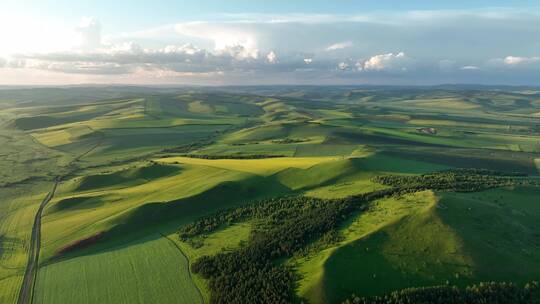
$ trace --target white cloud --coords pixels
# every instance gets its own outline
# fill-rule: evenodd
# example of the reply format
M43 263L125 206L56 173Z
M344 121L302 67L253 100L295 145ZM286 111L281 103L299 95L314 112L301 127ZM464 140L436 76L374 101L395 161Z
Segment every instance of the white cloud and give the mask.
M405 69L404 64L407 59L405 53L401 52L395 54L393 53L381 54L373 56L367 60L362 63L356 65L359 70L370 71L370 70L377 71L387 70L399 68L400 69Z
M84 17L81 22L76 28L76 32L78 33L79 37L78 46L83 50L93 50L102 46L101 27L100 21L92 17Z
M333 44L329 46L324 50L328 51L332 51L339 50L351 47L353 46L353 43L350 41L345 41L347 42L342 42Z
M141 69L171 71L183 73L206 73L220 71L259 71L268 68L268 63L272 63L274 71L292 71L303 63L303 58L293 54L285 58L282 64L278 58L275 52L271 51L261 58L259 56L242 54L245 50L240 46L232 47L218 51L210 51L187 44L178 46L173 44L162 48L143 48L135 43L121 43L123 44L104 46L93 51L76 51L41 54L27 54L17 55L15 59L26 63L26 67L69 73L94 74L129 74Z
M278 58L277 57L276 53L273 51L272 51L267 54L266 59L268 62L272 64L277 63Z
M344 62L341 62L338 64L338 68L341 70L348 70L349 68L349 64L348 64Z
M32 68L37 68L66 73L83 74L99 74L103 75L120 74L126 74L132 71L129 66L123 65L117 63L105 62L53 62L49 63L42 63L47 66L41 66L37 65Z
M255 48L247 47L243 45L239 44L235 45L227 46L226 47L216 50L217 55L228 55L237 60L241 60L258 59L259 57L259 50Z
M540 14L508 11L486 12L470 11L425 11L421 12L386 12L351 15L329 15L291 14L280 16L268 14L221 15L202 21L160 25L152 29L145 29L132 33L109 33L103 36L100 22L94 18L85 18L77 28L66 26L61 19L55 28L50 22L20 21L23 31L12 25L18 21L12 17L7 23L0 18L0 56L5 59L0 64L6 70L13 67L73 73L65 78L81 76L96 77L100 74L118 77L146 77L150 75L193 77L201 74L208 78L226 74L225 81L231 80L234 73L240 80L251 81L257 78L273 77L284 82L293 79L313 79L320 77L322 83L336 79L389 80L421 78L434 82L438 80L445 82L483 76L480 80L499 77L505 81L504 73L512 74L512 79L524 79L529 82L536 81L540 65L540 57L501 56L501 54L521 54L529 56L539 49L537 43L529 38L540 35ZM364 73L340 73L339 69L364 71ZM464 72L476 68L482 72ZM459 34L461 39L448 39ZM390 53L384 50L407 51ZM299 78L293 73L303 73Z
M144 52L143 48L139 45L136 43L129 41L131 42L125 42L123 43L110 45L108 48L102 48L101 51L107 53L120 53L118 54L125 53L130 53L135 54ZM165 53L166 52L173 51L174 47L171 50L169 46L168 46L163 49Z
M485 64L485 68L489 70L490 69L495 70L499 72L505 70L511 70L515 73L517 71L536 71L540 70L540 57L536 56L525 57L523 56L507 56L503 58L496 58L488 60Z
M479 67L471 65L465 65L467 66L463 66L459 69L462 70L479 70Z
M203 22L188 22L186 23L180 23L175 25L175 30L181 35L200 39L204 41L211 41L215 52L219 54L228 54L239 60L250 59L257 59L259 56L259 48L258 50L256 35L238 25L231 25L225 26L222 24Z
M18 69L19 68L24 68L28 66L28 64L26 60L25 59L15 58L7 58L9 59L4 59L3 67L10 68ZM2 63L1 62L2 60L0 59L0 67L2 67Z
M506 65L517 65L527 63L536 63L540 62L540 57L524 57L510 56L506 56L503 60Z

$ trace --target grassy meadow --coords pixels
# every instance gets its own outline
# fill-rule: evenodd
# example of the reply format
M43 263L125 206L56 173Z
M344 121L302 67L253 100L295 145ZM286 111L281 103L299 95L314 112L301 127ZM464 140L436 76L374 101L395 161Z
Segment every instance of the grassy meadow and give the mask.
M210 279L192 269L200 259L241 252L256 240L257 233L272 230L288 213L230 219L189 239L181 239L177 231L203 218L252 205L261 200L296 197L332 202L392 190L391 186L376 182L376 176L413 176L460 168L491 170L493 175L519 173L517 180L529 183L464 192L447 189L420 189L376 197L341 218L329 235L307 237L302 248L270 262L293 270L291 302L338 303L354 294L364 296L381 295L406 288L451 284L461 286L487 281L524 283L540 279L540 244L536 224L540 219L538 178L540 165L540 94L513 90L478 88L396 88L308 87L207 89L109 88L101 90L96 88L36 89L0 89L0 303L16 303L32 245L30 238L37 208L58 180L56 192L42 213L39 257L33 296L34 303L217 303Z

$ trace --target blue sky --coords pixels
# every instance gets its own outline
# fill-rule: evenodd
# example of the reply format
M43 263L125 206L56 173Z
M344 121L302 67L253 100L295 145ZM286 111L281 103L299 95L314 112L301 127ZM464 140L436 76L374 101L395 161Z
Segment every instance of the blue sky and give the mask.
M132 83L141 84L276 84L280 83L335 84L432 84L444 83L540 84L540 3L536 1L357 1L237 1L202 0L198 1L128 1L4 0L0 14L0 84Z
M141 0L105 0L81 1L59 0L4 0L2 7L7 12L13 12L18 14L47 15L53 19L60 19L64 21L76 21L83 16L95 16L112 29L125 31L139 29L143 27L181 21L195 20L225 13L263 13L284 14L293 13L316 14L349 14L382 11L441 10L463 10L493 8L520 8L525 9L540 8L540 2L531 0L464 0L447 1L421 0L400 1L394 0L341 0L337 1L317 0L277 0L267 1L245 0L207 0L191 1L159 0L155 1Z

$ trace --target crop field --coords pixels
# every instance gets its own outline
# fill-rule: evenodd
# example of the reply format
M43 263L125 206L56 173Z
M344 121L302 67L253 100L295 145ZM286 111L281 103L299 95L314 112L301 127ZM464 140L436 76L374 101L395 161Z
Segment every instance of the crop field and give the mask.
M119 248L112 248L112 250L70 259L44 266L40 271L36 288L35 300L40 303L64 303L68 302L87 303L107 302L114 303L122 302L185 303L201 303L202 299L200 294L190 277L187 260L175 244L164 237L157 235L142 239L134 244L128 244ZM123 287L119 288L110 282L121 282Z
M271 302L339 303L352 296L382 296L401 289L445 285L462 287L486 281L524 283L540 279L540 244L538 236L540 179L540 94L506 89L302 87L205 88L134 88L0 89L0 303L16 303L29 297L33 303L208 303L249 302L244 294Z
M40 202L46 194L49 186L45 183L33 183L35 184L0 189L0 261L0 302L5 303L16 302L27 261L27 252L29 245L33 220Z
M213 160L185 157L173 157L156 160L160 162L176 164L185 164L199 166L204 166L223 169L226 170L250 173L263 176L267 176L289 168L307 169L313 166L321 163L328 162L338 159L337 157L281 157L261 159L243 159L239 160L235 159L219 159Z

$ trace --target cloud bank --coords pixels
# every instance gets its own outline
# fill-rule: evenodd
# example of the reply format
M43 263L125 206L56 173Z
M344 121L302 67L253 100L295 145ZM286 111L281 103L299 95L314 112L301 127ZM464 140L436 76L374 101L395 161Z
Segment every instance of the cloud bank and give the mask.
M414 11L402 13L377 13L358 15L320 15L292 14L281 16L258 14L224 15L208 20L182 22L146 29L136 32L104 35L102 25L97 18L84 18L72 29L76 38L72 46L61 51L37 52L30 50L0 56L0 79L6 80L11 75L22 75L39 71L66 75L66 79L80 75L87 75L101 82L113 82L137 79L137 82L195 83L244 84L300 83L321 84L343 83L412 84L428 84L452 82L527 84L540 84L540 42L532 38L540 35L540 13L494 9L477 11Z

